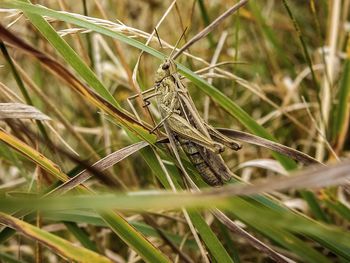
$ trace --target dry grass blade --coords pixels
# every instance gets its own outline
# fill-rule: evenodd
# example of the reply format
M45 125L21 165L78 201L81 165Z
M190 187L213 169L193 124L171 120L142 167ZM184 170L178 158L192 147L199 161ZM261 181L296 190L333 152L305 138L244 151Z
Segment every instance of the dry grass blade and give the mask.
M94 170L101 171L105 170L111 167L129 156L134 153L149 145L147 142L140 142L126 147L110 154L98 161L91 166ZM71 179L67 181L47 194L47 195L56 194L62 194L70 190L83 183L94 175L89 170L85 169Z
M221 128L217 128L217 130L226 135L234 139L239 141L246 142L256 145L262 146L287 156L301 162L306 165L313 164L320 164L317 160L310 156L304 153L299 151L283 145L248 133L230 129Z
M0 119L24 119L45 120L51 120L51 118L43 113L39 110L36 108L32 106L20 103L0 103Z
M302 171L296 172L287 177L283 177L253 180L250 185L239 183L227 185L220 188L208 188L201 191L195 191L191 190L174 192L169 190L159 190L141 191L118 194L109 194L101 195L100 199L97 195L91 196L91 192L81 192L84 194L76 197L72 196L67 196L43 199L34 198L27 200L29 196L21 198L8 198L2 201L1 206L4 206L6 200L16 207L25 208L31 207L34 209L39 208L47 210L58 209L88 208L93 209L104 209L113 207L119 210L138 210L143 211L146 209L183 209L183 207L199 207L214 208L218 206L228 206L227 200L232 197L239 196L248 196L271 193L278 191L301 189L307 188L314 189L325 187L345 184L349 182L350 176L349 172L350 168L350 158L344 162L329 166L324 166L320 165L311 167ZM70 197L78 202L67 203ZM86 198L87 201L82 203L78 201ZM53 203L58 207L52 207Z
M196 42L206 36L213 30L226 18L235 12L243 6L248 3L248 0L242 0L236 4L229 9L217 18L209 25L204 29L197 34L191 39L180 49L176 52L172 58L175 60L181 53L187 49Z
M350 161L349 159L344 162L329 166L319 165L312 166L302 171L293 173L288 177L284 177L264 179L259 179L251 182L251 185L233 185L225 186L219 189L207 190L203 191L203 195L210 194L227 196L244 195L252 195L264 193L272 193L270 192L292 189L319 188L344 184L349 182L350 176L349 172L350 170Z
M270 159L254 159L256 160L251 160L244 162L240 163L235 169L236 170L242 169L248 167L257 167L273 171L282 175L288 175L288 173L282 165L278 162L274 160Z

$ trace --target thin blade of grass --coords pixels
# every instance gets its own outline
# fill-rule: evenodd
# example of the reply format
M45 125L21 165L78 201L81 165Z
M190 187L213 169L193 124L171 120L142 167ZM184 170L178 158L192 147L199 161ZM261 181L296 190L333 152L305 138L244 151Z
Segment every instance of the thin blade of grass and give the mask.
M69 222L63 222L69 232L73 235L74 235L77 240L86 248L92 251L98 252L96 244L91 241L88 234L87 234L85 230L79 227L77 223Z
M344 145L348 131L350 111L350 36L347 43L347 56L341 78L340 85L340 89L338 95L338 99L339 103L338 104L334 115L335 119L334 124L334 137L336 141L336 151L340 151Z
M192 221L204 242L208 248L208 249L213 256L216 260L218 262L234 262L230 257L229 255L221 243L217 238L217 237L210 228L205 221L198 210L189 210L188 213ZM214 240L215 242L212 241Z
M198 0L198 3L200 11L203 21L206 27L207 26L210 24L210 19L208 14L207 9L203 0ZM211 34L209 33L207 36L210 47L215 47L215 42Z

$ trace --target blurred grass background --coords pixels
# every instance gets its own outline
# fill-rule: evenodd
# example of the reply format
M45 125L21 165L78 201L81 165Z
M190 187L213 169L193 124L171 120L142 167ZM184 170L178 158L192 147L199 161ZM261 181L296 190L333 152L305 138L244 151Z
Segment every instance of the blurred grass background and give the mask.
M239 117L237 111L226 109L224 97L210 97L205 85L199 87L184 79L198 110L207 122L214 126L248 131L266 137L265 133L258 133L263 128L280 143L314 157L320 162L327 164L349 157L349 41L349 1L273 1L251 1L246 6L225 20L205 38L196 43L177 60L189 70L197 71L200 76L247 113L257 124L252 124ZM59 262L64 261L59 255L74 261L93 262L68 253L70 245L75 244L95 252L96 261L110 260L114 262L160 261L199 262L270 262L271 254L254 249L251 243L241 235L232 232L208 211L185 212L176 210L141 213L137 211L120 214L119 222L113 215L80 210L26 216L23 220L46 231L31 235L26 232L31 226L14 227L19 235L10 235L4 230L0 233L1 251L0 256L4 262ZM25 13L13 8L25 8L24 1L4 1L0 2L1 24L17 36L61 64L109 102L112 95L123 111L133 113L125 100L138 92L138 85L143 90L152 87L156 71L161 61L154 55L144 53L136 74L132 73L141 50L125 42L96 32L91 24L115 30L120 34L144 43L172 1L145 0L141 1L64 1L31 1L49 9L88 16L90 23L83 28L59 15L45 17L61 40L48 29L33 10L23 9ZM26 120L7 119L0 124L5 131L31 147L53 162L64 173L72 176L82 169L81 165L47 145L49 140L79 159L91 164L109 154L144 138L138 134L130 135L130 130L114 116L105 116L103 107L92 103L87 96L82 96L59 78L59 72L49 71L37 60L17 48L8 45L2 47L0 75L1 102L20 102L33 105L53 120L40 124ZM275 252L297 261L314 262L345 262L349 260L350 248L334 242L341 231L349 228L349 193L346 187L334 187L311 192L286 191L265 199L236 201L236 207L254 207L250 212L258 211L264 205L271 209L265 215L257 214L255 222L233 211L230 218L244 221L238 225L251 233ZM169 184L152 150L146 148L110 168L104 177L93 177L84 184L96 193L130 191L168 188ZM14 146L2 137L7 144L1 144L0 188L4 197L31 193L40 194L57 185L54 177L29 155L24 156L13 150ZM187 27L184 42L188 40L237 1L178 0L158 29L159 38L173 46ZM227 151L223 154L228 166L245 182L260 178L286 175L286 169L297 168L295 164L289 165L286 160L278 162L269 151L245 143L243 149L237 152ZM280 213L271 214L275 204L282 210L288 207L288 216L299 213L315 224L327 223L337 229L332 240L321 241L324 233L310 235L291 229L281 229L259 223L259 216L279 220ZM173 164L170 154L162 152L161 157L178 187L184 187L179 172ZM171 51L171 47L162 48L154 37L149 45L167 56ZM51 233L71 243L57 249L60 243L51 236L45 238L45 233ZM69 52L62 39L76 52L81 61L68 56ZM142 119L149 122L149 118L142 107L136 107ZM34 131L42 140L24 132L23 125ZM218 65L211 70L206 68L216 55ZM149 109L158 121L159 114L154 103ZM104 90L96 90L99 84L91 78L93 71ZM193 236L191 221L199 233L198 240ZM108 24L94 18L112 21L118 25ZM37 241L47 244L50 249L37 245ZM121 228L124 218L131 224ZM149 245L144 237L151 241L154 246ZM16 70L9 65L12 59ZM9 208L8 215L16 212ZM137 76L137 85L132 79ZM50 172L55 173L53 165Z

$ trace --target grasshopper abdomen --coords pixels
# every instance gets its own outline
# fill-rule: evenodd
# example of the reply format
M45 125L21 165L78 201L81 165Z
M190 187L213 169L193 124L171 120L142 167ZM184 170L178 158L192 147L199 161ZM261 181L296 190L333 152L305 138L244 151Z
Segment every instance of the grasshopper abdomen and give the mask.
M184 151L203 179L204 181L210 185L215 186L219 186L223 184L222 180L216 176L214 172L212 170L209 165L204 159L201 154L197 145L189 140L179 137L177 138L181 145Z

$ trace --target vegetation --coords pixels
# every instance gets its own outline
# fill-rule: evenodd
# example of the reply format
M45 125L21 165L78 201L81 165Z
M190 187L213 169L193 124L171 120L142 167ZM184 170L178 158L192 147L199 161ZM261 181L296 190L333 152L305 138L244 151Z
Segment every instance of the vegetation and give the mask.
M348 35L349 1L286 1L247 1L167 1L155 0L133 1L54 1L0 0L0 103L0 262L325 262L350 262L350 236L348 232L350 216L348 173L350 169L349 153L350 73L350 41ZM150 132L161 119L155 100L146 108L140 96L128 104L128 98L152 87L158 66L171 54L177 41L180 48L193 39L193 44L176 58L177 67L203 120L244 146L239 151L225 150L222 156L235 177L221 187L212 187L206 184L180 148L177 157L163 128ZM227 17L220 16L238 2L243 4Z

